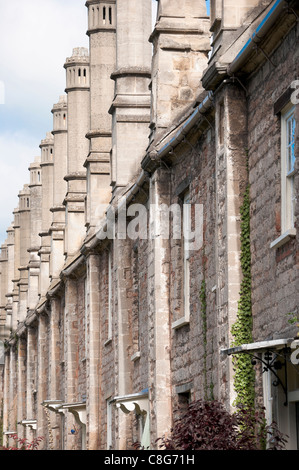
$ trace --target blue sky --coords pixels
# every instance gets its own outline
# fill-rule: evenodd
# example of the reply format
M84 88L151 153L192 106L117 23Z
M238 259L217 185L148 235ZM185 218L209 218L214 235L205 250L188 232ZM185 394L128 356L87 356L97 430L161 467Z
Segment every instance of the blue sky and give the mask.
M29 166L40 153L39 144L48 131L52 131L52 106L65 91L65 71L63 67L66 57L71 56L73 47L88 47L87 24L87 10L84 0L16 0L12 1L0 0L0 169L0 245L6 240L6 231L13 219L13 210L18 204L18 193L29 180Z

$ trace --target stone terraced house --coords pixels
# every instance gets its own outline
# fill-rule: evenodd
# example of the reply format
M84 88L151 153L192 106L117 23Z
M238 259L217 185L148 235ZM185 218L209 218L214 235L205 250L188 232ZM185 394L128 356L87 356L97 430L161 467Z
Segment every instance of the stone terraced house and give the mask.
M89 49L77 47L65 62L66 88L53 108L53 129L45 132L38 151L29 167L30 181L19 191L19 203L0 251L0 397L2 402L3 443L11 446L13 434L30 439L43 435L42 449L80 450L131 449L134 441L155 450L157 438L169 432L178 407L198 399L218 399L231 411L238 400L247 399L265 406L267 422L277 421L281 431L289 435L288 449L299 449L299 349L297 335L299 276L299 202L298 198L299 108L299 3L294 0L211 0L209 17L204 0L158 0L156 22L152 22L152 0L88 0L81 13L88 12Z

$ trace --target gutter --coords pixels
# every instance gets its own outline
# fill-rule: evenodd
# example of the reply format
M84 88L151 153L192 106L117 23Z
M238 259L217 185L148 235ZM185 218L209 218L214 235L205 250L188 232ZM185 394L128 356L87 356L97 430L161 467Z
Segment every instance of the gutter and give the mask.
M192 114L184 124L179 130L174 137L169 140L157 153L155 159L159 160L167 154L180 143L195 124L202 116L211 106L213 101L213 93L210 91L203 101L197 106Z
M60 278L62 279L70 276L74 272L75 272L77 268L78 268L83 264L84 258L80 253L70 264L61 271Z
M213 102L213 93L210 91L203 101L195 108L195 110L179 130L174 137L169 140L159 151L155 152L151 160L158 161L166 155L181 142L191 129L210 108ZM140 173L136 182L130 189L121 199L115 211L115 215L125 208L149 177L149 172L143 168ZM101 235L106 235L108 225L107 220L109 217L109 210L113 213L113 208L108 208L106 219L101 228L94 236L92 240L91 240L82 247L81 253L85 254L93 249L106 237Z
M254 32L250 38L232 62L227 68L227 73L230 77L239 69L249 56L256 44L258 44L279 17L288 2L285 0L276 0L276 1ZM186 135L201 117L212 105L214 93L210 91L204 100L198 105L193 113L179 130L173 138L172 138L157 152L153 151L152 161L159 161L176 147L180 143L181 143ZM144 164L141 172L136 182L128 192L122 203L118 207L116 213L128 203L138 191L150 174L145 170L146 164ZM96 247L101 239L97 235L80 251L82 252ZM98 232L98 234L107 232L107 220Z
M265 17L258 26L244 46L240 51L232 62L227 68L227 72L230 76L236 72L244 63L249 56L256 44L258 44L261 40L266 34L270 28L280 16L286 4L286 0L276 0L276 1Z

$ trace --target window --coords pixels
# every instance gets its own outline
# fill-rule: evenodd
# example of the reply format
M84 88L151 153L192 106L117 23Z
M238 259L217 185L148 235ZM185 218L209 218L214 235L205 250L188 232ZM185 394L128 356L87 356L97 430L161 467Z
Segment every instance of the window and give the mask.
M184 280L183 284L184 296L184 316L186 320L189 320L190 306L190 271L189 260L190 256L189 243L189 235L191 231L191 214L190 195L189 191L184 195L183 218L183 255L184 259L183 272Z
M107 424L107 450L111 450L112 448L112 403L113 401L111 397L106 400L106 404Z
M111 248L108 253L108 340L111 340L112 336L112 257Z
M87 267L88 271L87 272L87 276L85 277L84 284L84 319L85 339L85 357L87 356L88 352L88 328L89 308L89 288L88 284L89 274L89 267Z
M294 228L295 220L295 200L296 202L294 185L295 161L295 130L296 124L294 114L294 106L290 107L286 107L281 115L281 155L282 199L282 221L281 219L282 232Z
M219 131L219 145L222 146L224 142L224 103L222 102L219 106L219 127L218 125Z
M93 27L95 23L95 10L94 8L90 9L92 10L91 19L91 27Z
M290 103L282 108L281 113L281 235L269 245L272 248L277 248L285 243L296 234L295 227L295 214L296 196L294 184L295 166L295 134L296 124L294 112L295 108Z
M191 214L190 193L188 189L182 196L183 207L182 228L182 243L181 247L182 251L182 301L181 318L173 322L172 328L178 328L189 323L190 311L190 246L191 224Z
M188 409L188 407L191 402L191 391L193 388L193 382L189 382L184 384L178 385L175 388L175 389L177 396L177 405L175 414L177 418L178 417L185 413Z

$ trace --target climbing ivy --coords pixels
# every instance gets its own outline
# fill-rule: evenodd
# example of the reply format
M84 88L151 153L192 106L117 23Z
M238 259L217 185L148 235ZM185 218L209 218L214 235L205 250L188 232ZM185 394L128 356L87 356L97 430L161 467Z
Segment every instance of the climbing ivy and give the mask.
M288 315L289 316L288 323L292 325L295 324L298 329L297 334L296 336L299 337L299 319L298 315L293 312L289 312Z
M251 294L251 264L250 241L250 207L249 184L245 192L243 204L240 209L241 219L241 265L243 277L240 290L240 295L236 322L233 325L231 331L234 338L232 346L238 346L252 342L252 317ZM234 385L237 396L235 401L235 405L241 405L244 407L254 409L255 391L254 385L255 381L255 374L250 357L246 354L238 354L233 357L233 365L235 373L234 378Z

